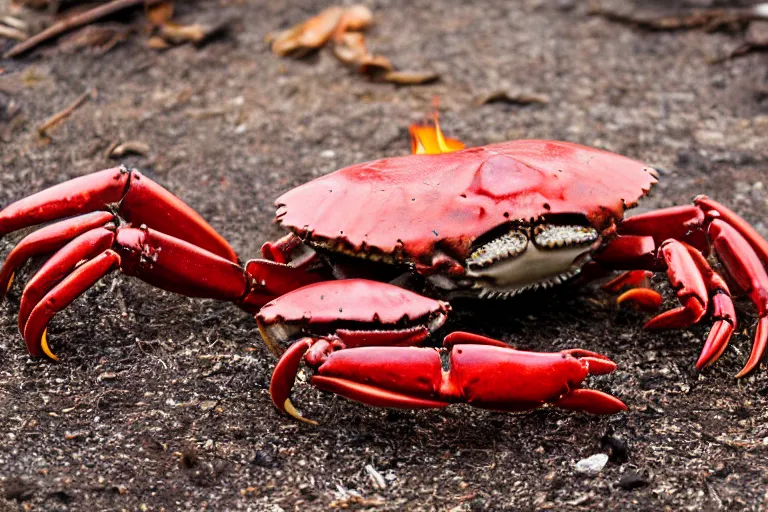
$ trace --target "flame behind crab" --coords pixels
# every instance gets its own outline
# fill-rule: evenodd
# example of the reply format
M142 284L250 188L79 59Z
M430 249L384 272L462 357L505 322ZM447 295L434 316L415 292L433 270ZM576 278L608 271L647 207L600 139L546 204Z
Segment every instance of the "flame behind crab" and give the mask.
M409 126L409 132L411 139L411 148L412 154L433 154L448 153L460 150L465 148L465 144L457 139L445 138L439 124L439 115L436 109L433 115L434 126L430 125L413 124Z

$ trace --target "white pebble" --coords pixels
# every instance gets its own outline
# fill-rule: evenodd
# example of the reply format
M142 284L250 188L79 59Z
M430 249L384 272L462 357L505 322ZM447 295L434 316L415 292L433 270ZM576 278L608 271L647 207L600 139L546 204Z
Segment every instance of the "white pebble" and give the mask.
M576 472L588 475L596 475L604 468L607 463L609 458L607 454L596 454L579 461L575 466Z

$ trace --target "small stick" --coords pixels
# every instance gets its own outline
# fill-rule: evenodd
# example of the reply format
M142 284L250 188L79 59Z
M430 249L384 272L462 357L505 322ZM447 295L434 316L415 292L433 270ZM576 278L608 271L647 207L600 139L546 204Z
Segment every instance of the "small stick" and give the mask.
M46 137L46 131L68 117L90 97L95 93L95 90L90 89L82 94L71 104L67 107L49 118L38 128L38 132L41 137Z
M5 37L10 39L14 39L19 41L23 41L28 39L28 35L22 31L15 28L3 25L0 25L0 37Z
M16 45L4 54L4 58L10 58L15 57L31 49L44 42L72 29L88 24L123 9L140 5L152 5L160 2L164 0L114 0L106 4L101 5L85 12L65 19L53 24L48 28L33 36L23 42Z

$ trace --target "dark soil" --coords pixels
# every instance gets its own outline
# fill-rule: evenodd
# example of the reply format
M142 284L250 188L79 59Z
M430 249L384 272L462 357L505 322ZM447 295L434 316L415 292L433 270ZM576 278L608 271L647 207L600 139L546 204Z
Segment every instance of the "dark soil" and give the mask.
M732 379L747 359L755 319L752 306L739 302L742 325L720 362L700 374L693 367L708 327L654 334L642 330L644 315L617 308L613 298L592 287L494 305L458 304L453 326L493 335L525 349L550 350L579 346L612 356L621 370L590 384L622 397L631 411L606 419L548 409L519 416L456 407L434 413L374 410L297 385L296 403L322 426L300 425L271 406L267 389L273 361L261 341L253 319L232 305L171 295L119 275L111 275L54 320L49 334L60 363L29 359L15 327L20 291L17 285L0 309L0 508L48 510L303 510L345 506L386 510L595 510L756 510L768 508L768 373L764 370L738 382ZM663 168L662 182L641 208L684 204L700 192L726 203L768 236L768 60L760 53L713 66L708 62L739 46L743 33L646 32L586 15L586 1L449 2L372 2L377 24L369 33L369 46L403 68L439 70L443 80L430 86L406 88L371 82L341 66L326 50L300 61L277 59L262 43L267 31L291 25L325 6L319 2L177 2L182 23L235 18L230 34L199 48L183 46L159 54L144 47L140 33L104 56L45 48L17 61L0 60L0 206L58 182L113 165L103 154L112 143L137 139L151 145L150 156L125 158L194 207L230 241L244 259L257 255L262 242L281 234L272 223L274 197L293 186L351 163L408 152L407 125L431 112L433 96L439 96L443 125L449 134L475 145L522 137L563 139L613 150ZM36 126L92 86L99 94L51 132L52 141L40 141ZM477 97L505 87L549 96L547 105L476 104ZM612 458L595 478L575 473L576 462L599 452ZM365 465L384 475L386 487L377 488ZM7 255L17 236L0 240L0 253Z

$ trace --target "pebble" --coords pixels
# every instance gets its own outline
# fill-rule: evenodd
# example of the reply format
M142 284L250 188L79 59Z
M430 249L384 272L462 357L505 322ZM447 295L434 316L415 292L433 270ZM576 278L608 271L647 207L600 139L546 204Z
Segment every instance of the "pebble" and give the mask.
M631 471L622 477L619 482L620 487L626 490L630 490L638 488L647 486L649 482L647 478L640 472L636 471Z
M593 455L585 459L581 460L574 466L577 473L589 475L597 475L605 466L609 459L609 455L600 453Z

